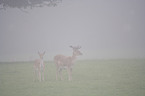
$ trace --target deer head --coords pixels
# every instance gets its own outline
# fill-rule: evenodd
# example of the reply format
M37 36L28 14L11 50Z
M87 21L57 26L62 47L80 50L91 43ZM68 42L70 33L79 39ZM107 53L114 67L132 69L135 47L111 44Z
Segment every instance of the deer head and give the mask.
M43 57L45 53L45 51L42 53L41 54L38 50L38 53L41 59L43 59Z
M70 46L73 50L73 55L78 56L83 54L78 50L82 47L78 46L74 47L76 46Z

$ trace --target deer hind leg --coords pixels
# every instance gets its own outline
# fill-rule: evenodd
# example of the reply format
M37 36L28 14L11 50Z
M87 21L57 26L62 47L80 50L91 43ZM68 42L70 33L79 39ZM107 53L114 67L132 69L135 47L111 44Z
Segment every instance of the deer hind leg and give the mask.
M70 80L72 80L72 68L70 68Z
M34 81L40 80L39 79L38 80L39 76L38 70L34 65Z
M57 71L56 74L56 80L58 80L58 70L55 71Z
M61 80L63 80L62 75L62 68L59 68L59 75Z
M57 70L56 75L56 80L58 80L59 79L59 75L61 80L63 80L62 75L62 69L58 67L57 68L56 72Z
M62 71L61 73L62 70L60 66L59 67L60 63L58 60L56 63L55 61L56 65L56 80L60 79L59 78L59 75L61 80L62 80L62 73L61 75Z
M33 81L36 81L37 77L37 74L35 69L34 72Z
M58 80L59 72L59 67L57 65L56 72L56 80Z
M41 77L44 82L44 67L41 66L40 72L42 76L43 77Z

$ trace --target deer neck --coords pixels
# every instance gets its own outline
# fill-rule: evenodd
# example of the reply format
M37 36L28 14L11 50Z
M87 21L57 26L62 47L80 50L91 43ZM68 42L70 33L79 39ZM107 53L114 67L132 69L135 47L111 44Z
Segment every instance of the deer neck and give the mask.
M40 58L40 65L43 65L43 58Z
M71 58L73 62L76 58L76 56L73 52L73 54Z
M40 67L42 71L44 67L43 58L40 58Z

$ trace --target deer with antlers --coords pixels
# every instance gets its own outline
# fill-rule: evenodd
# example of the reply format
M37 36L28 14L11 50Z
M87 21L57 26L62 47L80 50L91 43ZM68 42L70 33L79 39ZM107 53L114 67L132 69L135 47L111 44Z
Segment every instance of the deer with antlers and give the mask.
M44 67L43 57L45 53L45 52L42 53L38 52L38 54L40 58L35 60L34 67L34 81L38 79L41 83L41 80L45 81L44 80L44 71L45 65Z
M58 80L58 76L59 74L61 81L62 79L62 74L61 74L63 69L67 69L68 75L68 80L71 81L72 79L72 65L74 64L74 60L75 61L77 56L82 55L82 53L78 50L82 47L78 46L77 47L69 46L73 49L73 53L72 56L57 55L54 57L54 61L56 65L56 72L57 70L56 75L56 80Z

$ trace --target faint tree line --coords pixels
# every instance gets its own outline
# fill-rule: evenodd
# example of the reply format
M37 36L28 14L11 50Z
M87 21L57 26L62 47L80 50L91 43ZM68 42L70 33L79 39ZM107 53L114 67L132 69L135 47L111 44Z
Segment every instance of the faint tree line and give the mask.
M54 7L58 5L58 3L62 2L62 0L0 0L0 7L1 11L2 9L6 10L8 8L12 8L25 9L30 8L31 9L35 7L42 7L46 6L50 7L53 6Z

